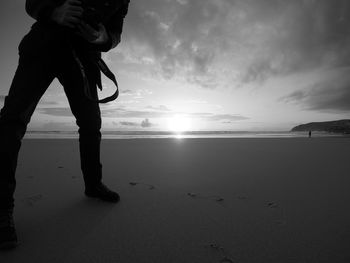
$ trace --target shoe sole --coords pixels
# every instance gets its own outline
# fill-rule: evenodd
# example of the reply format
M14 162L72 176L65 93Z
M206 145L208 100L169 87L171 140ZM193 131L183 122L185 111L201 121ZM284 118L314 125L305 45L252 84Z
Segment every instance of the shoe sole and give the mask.
M118 203L120 200L120 198L111 200L112 199L102 198L102 197L89 194L86 194L85 192L85 196L89 198L93 198L101 200L107 202L114 203Z

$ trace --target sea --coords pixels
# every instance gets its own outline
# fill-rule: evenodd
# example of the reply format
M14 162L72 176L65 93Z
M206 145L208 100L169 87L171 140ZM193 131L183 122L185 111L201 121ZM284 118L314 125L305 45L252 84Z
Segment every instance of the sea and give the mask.
M172 138L176 139L197 138L298 138L309 137L308 132L273 131L257 131L259 132L252 131L189 131L180 133L157 131L106 131L102 133L102 139L157 139ZM79 137L77 131L28 131L24 138L27 139L75 139ZM312 132L312 137L343 137L346 135L324 132Z

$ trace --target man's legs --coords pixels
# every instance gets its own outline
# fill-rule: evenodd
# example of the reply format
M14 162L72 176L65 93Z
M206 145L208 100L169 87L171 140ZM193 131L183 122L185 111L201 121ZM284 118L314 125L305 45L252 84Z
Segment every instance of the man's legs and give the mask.
M101 127L101 115L98 103L89 100L85 96L82 85L82 77L78 67L74 60L69 60L65 65L65 70L58 70L58 78L63 86L68 99L71 110L76 119L76 122L78 126L81 163L81 167L86 185L100 183L102 176L102 166L100 162L100 149L101 135L100 131Z
M85 194L91 197L96 197L108 201L116 202L119 201L119 195L111 191L102 184L102 166L100 161L101 125L101 114L98 102L90 101L85 95L83 87L83 81L81 73L77 64L72 58L67 58L64 68L58 70L58 79L64 87L72 112L76 119L76 122L79 128L79 138L81 165L86 189ZM93 97L97 98L97 88L92 88L91 92ZM92 82L90 87L94 87Z
M21 57L8 95L5 99L4 105L0 113L0 201L0 209L12 209L14 206L14 200L13 196L16 184L15 175L19 150L21 145L21 141L26 131L27 126L39 100L50 84L54 77L48 66L39 57L31 58L25 58Z
M19 64L7 97L6 97L4 105L0 113L0 249L9 249L17 246L17 237L15 229L13 217L14 197L13 197L16 185L15 173L17 164L18 155L20 148L22 139L26 131L27 126L38 102L45 91L52 81L54 76L48 67L40 57L34 57L28 58L26 56L20 58Z

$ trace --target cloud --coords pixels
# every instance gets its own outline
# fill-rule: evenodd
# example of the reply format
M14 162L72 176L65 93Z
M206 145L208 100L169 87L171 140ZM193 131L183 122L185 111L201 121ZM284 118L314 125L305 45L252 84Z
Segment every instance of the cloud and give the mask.
M152 57L146 61L151 61L155 62L159 69L160 74L166 78L170 78L174 76L183 69L186 68L184 74L186 78L191 77L192 81L200 81L200 76L204 76L209 73L209 65L214 59L216 50L207 45L201 45L200 41L207 37L203 30L211 28L209 24L214 25L216 19L220 17L220 10L216 10L217 3L211 4L218 1L201 0L201 1L196 0L187 2L171 1L153 0L148 2L140 1L136 1L132 4L126 25L125 34L128 42L125 46L129 47L131 52L134 56L134 60L143 61L145 57ZM192 78L194 75L199 75L195 78ZM212 10L216 14L211 14Z
M167 117L167 113L166 112L158 111L152 111L134 110L130 110L123 108L107 108L105 109L101 109L101 111L102 117L109 118L151 118L149 117L156 118L160 118ZM43 108L38 108L38 112L42 114L59 117L69 117L73 116L71 112L70 108L62 107L41 107Z
M314 86L314 88L308 95L307 99L305 103L310 110L322 111L331 112L350 112L350 82L348 78L349 81L340 83L328 82L320 83Z
M350 61L349 34L348 30L350 23L349 15L350 7L348 1L344 0L331 1L329 0L302 0L286 2L287 1L264 1L264 7L259 13L255 33L261 32L264 36L258 40L264 39L264 43L259 42L256 44L263 44L257 50L257 55L251 62L244 76L244 81L252 81L264 79L276 75L283 75L323 67L342 67L348 65ZM265 8L270 8L276 12L268 18Z
M156 118L160 118L167 117L167 113L162 111L152 111L134 110L130 110L122 108L109 108L105 109L101 109L101 113L102 117L109 118L150 118L148 117ZM70 108L62 107L41 107L43 108L38 108L38 112L42 114L51 115L49 116L66 117L72 117L73 115L71 112Z
M120 108L111 108L113 109L108 109L102 110L102 116L108 118L139 118L143 119L148 118L164 118L168 117L168 113L159 111L136 110Z
M123 90L121 93L122 96L131 96L135 99L142 99L146 96L151 95L154 93L150 90L146 89L139 89L135 91L129 89L127 90Z
M200 118L205 120L214 121L226 120L235 121L246 120L250 118L248 117L237 114L217 114L202 112L193 113L189 113L177 112L168 110L164 110L163 107L153 107L154 110L150 111L144 110L130 110L122 108L109 109L102 112L104 117L115 118L143 118L147 119L152 118L168 118L173 116L177 114L182 114L187 116L191 118Z
M153 0L145 1L138 0L131 2L130 11L127 17L124 33L126 42L121 52L141 64L152 63L151 71L159 74L165 78L182 78L190 83L196 84L204 88L214 88L221 85L230 86L243 85L254 82L261 82L271 78L324 67L334 68L348 66L350 62L350 39L349 35L350 21L350 4L348 0L267 0L263 1L255 0L189 0L175 1Z
M160 106L149 106L145 107L148 109L164 112L170 112L171 110L167 107L163 105L158 105Z
M36 130L51 131L63 131L72 130L76 130L76 124L71 122L64 122L57 121L53 122L47 122L37 125L39 124L34 125L34 129Z
M150 119L145 119L141 122L137 122L123 121L117 122L113 121L113 123L115 126L119 126L119 125L127 127L141 128L139 127L145 128L149 128L154 126L155 125L148 120Z
M217 115L212 115L207 117L208 120L215 121L224 121L222 120L229 121L237 121L246 120L250 118L241 115L223 114L219 114Z
M306 91L301 90L297 90L287 95L280 98L279 101L285 102L288 103L298 103L307 97L307 95Z
M37 111L42 114L59 117L72 117L73 115L70 109L71 108L61 107L41 107L43 108L38 108Z
M135 127L140 126L140 124L135 122L132 122L123 121L119 122L122 126Z
M133 93L132 91L128 89L129 90L124 90L120 91L120 94L123 95L129 95Z
M281 98L280 101L288 103L294 103L299 104L307 110L312 110L328 112L350 112L350 68L346 68L334 72L328 76L324 77L324 79L316 83L304 90L298 90L288 95Z
M148 120L150 119L146 119L141 122L141 127L146 128L152 127L154 125Z
M45 101L40 101L40 104L38 105L43 106L48 106L59 105L60 103L56 101L51 101L43 100Z
M185 103L192 104L207 104L209 103L205 100L201 99L193 99L185 101Z
M202 112L192 113L188 113L178 112L172 111L163 105L158 106L160 107L154 107L150 106L146 108L152 108L152 110L136 110L121 108L112 108L102 109L101 112L103 118L109 118L116 119L114 118L129 119L145 119L140 126L145 127L149 124L152 125L149 121L149 119L168 118L173 116L177 114L183 114L191 118L198 118L209 121L220 121L224 120L229 121L240 121L249 119L248 117L237 114L217 114ZM39 112L43 114L62 117L73 116L69 108L39 108ZM135 123L135 122L124 121L123 125L131 125Z

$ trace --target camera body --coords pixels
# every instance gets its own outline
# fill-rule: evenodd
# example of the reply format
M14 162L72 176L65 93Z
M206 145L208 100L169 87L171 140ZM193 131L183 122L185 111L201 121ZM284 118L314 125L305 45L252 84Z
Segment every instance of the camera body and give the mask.
M82 19L86 23L93 27L93 28L98 29L98 24L103 23L113 16L113 14L121 8L124 2L124 0L82 0L82 6L84 10Z

